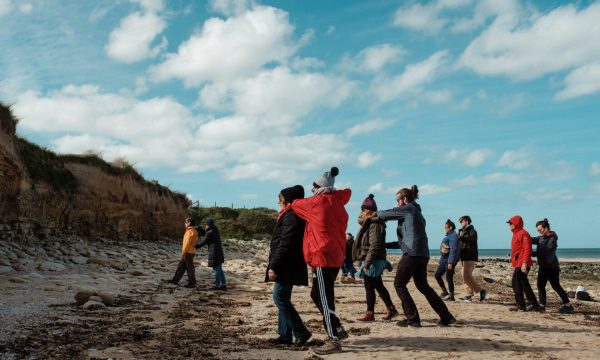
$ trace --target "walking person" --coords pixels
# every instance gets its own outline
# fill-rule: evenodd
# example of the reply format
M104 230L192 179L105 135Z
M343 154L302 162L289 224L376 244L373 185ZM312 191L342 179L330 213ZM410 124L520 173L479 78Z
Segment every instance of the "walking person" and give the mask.
M355 282L356 276L356 270L354 266L353 257L353 247L355 242L354 237L351 233L346 233L346 249L345 256L342 268L342 277L341 282Z
M444 225L445 235L440 246L440 255L439 264L434 276L442 291L440 295L441 298L446 301L455 301L454 292L454 271L459 258L460 249L459 246L459 238L455 231L456 226L449 218ZM446 280L448 284L448 288L447 289L442 278L445 273L446 275Z
M478 282L474 279L473 274L478 258L478 237L477 232L471 222L472 222L470 216L464 215L459 218L459 222L461 225L458 235L460 242L460 256L464 286L466 291L466 295L460 298L460 300L470 302L475 294L479 294L479 300L482 301L486 300L488 296L488 291L480 286Z
M295 200L292 204L292 209L298 216L306 221L306 226L304 234L303 251L305 260L312 269L312 281L311 298L323 316L323 324L329 339L323 346L312 350L318 355L322 355L341 352L342 350L340 341L348 337L335 311L334 283L344 260L346 244L346 231L348 220L348 215L344 207L348 202L351 196L351 189L336 190L334 186L335 178L339 172L338 167L333 167L314 181L312 189L313 196L308 198Z
M187 218L185 221L185 226L186 230L183 239L182 243L181 258L173 278L167 282L177 285L185 272L187 271L188 283L184 286L187 288L195 288L196 284L195 271L193 260L196 253L195 245L198 239L198 233L196 229L196 224L194 218Z
M511 261L514 269L512 279L512 285L515 296L516 305L510 308L511 311L542 311L543 309L539 304L532 289L527 276L533 263L532 258L532 240L528 232L523 228L524 224L521 216L517 215L511 218L507 221L510 229L513 233L511 244ZM529 306L526 305L524 295L530 304Z
M532 254L537 257L537 262L539 267L537 280L537 284L540 306L545 310L547 304L546 287L548 281L550 281L551 286L559 296L563 304L559 309L559 312L565 314L572 314L574 309L565 291L560 284L559 275L560 277L560 268L558 259L556 253L558 237L556 233L550 229L550 224L546 218L536 223L536 228L540 235L532 238L532 243L537 245L536 251Z
M408 327L421 327L421 322L418 310L407 288L408 282L413 279L416 287L426 298L429 304L440 317L438 325L445 326L455 323L456 319L452 315L444 302L429 285L427 279L427 265L429 261L429 253L428 240L425 229L426 222L422 214L420 205L415 201L418 197L418 187L414 184L411 189L403 188L397 192L398 207L389 210L377 212L377 217L383 221L398 220L398 227L397 232L403 254L398 264L394 282L395 289L401 300L404 314L407 319L397 322L397 326Z
M208 248L208 266L213 268L215 276L215 286L210 290L227 290L227 285L225 275L222 268L222 264L224 263L224 253L219 230L216 226L214 220L211 218L205 218L205 229L206 233L204 239L196 245L197 250L207 244Z
M370 194L363 202L361 206L361 212L359 216L358 221L361 226L356 238L353 251L353 258L361 262L360 264L359 271L364 280L364 284L366 295L367 310L364 316L356 320L366 322L375 320L374 311L376 298L375 291L379 294L387 309L387 314L381 319L386 320L390 320L399 314L392 301L388 291L383 284L382 275L384 270L392 271L393 267L387 260L387 255L385 246L386 230L386 225L381 219L374 220L377 209L377 205L374 199L374 195Z
M302 347L312 336L311 332L307 329L291 301L292 290L294 285L308 286L308 275L306 263L303 254L303 235L305 228L305 221L298 217L291 209L291 204L294 200L304 198L304 188L299 185L282 189L278 196L281 209L279 212L271 241L267 272L264 281L274 281L272 297L278 309L278 331L279 337L270 340L270 342L278 344L294 344ZM296 341L292 342L294 336Z

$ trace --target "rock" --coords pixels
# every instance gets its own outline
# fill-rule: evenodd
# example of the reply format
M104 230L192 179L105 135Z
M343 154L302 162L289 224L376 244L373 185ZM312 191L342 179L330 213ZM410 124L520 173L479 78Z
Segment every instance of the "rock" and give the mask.
M114 260L110 262L110 266L115 269L118 270L123 271L127 269L127 265L118 261Z
M98 257L90 257L88 260L89 263L96 264L103 266L107 266L111 263L110 262L109 260Z
M0 266L11 266L11 262L6 258L4 257L0 257Z
M83 305L83 309L86 310L99 310L104 309L107 307L103 303L94 301L88 301Z
M10 266L0 266L0 273L7 273L12 272L15 270Z
M17 262L12 264L12 268L16 271L21 272L25 272L27 269L20 263Z
M100 292L95 289L87 288L80 288L76 293L74 297L79 305L83 304L89 301L93 297L101 298L100 302L104 304L109 306L114 304L114 297L111 295L106 293Z
M136 270L132 271L129 274L132 276L141 276L145 274L140 271Z
M93 295L89 297L88 301L93 301L103 303L103 301L101 297L94 295Z
M71 258L70 256L70 261L76 264L80 265L87 264L88 260L90 260L86 257L82 256L72 256Z
M39 269L43 271L56 271L54 272L62 271L66 269L65 265L61 263L50 261L46 261L44 262L38 266Z
M25 283L29 282L28 279L19 277L15 278L12 278L8 281L15 283Z

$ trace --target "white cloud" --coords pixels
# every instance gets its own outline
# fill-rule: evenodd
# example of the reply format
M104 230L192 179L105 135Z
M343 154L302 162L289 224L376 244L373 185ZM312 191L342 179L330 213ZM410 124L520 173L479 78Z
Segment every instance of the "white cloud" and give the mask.
M480 180L475 177L476 176L470 175L466 177L461 179L456 179L449 181L449 185L457 187L468 186L474 186L479 184Z
M240 197L240 199L245 200L254 200L258 199L258 195L256 194L241 194Z
M565 77L565 88L556 94L555 98L559 100L567 100L576 97L595 93L600 91L600 63L595 63L593 64L585 65L573 71Z
M424 184L419 186L418 187L419 191L419 195L425 196L438 194L450 192L452 189L446 186L442 186L434 184Z
M377 193L382 192L384 187L383 185L384 184L380 182L369 186L369 188L367 190L368 193Z
M527 176L525 175L514 173L495 172L487 175L482 178L481 182L485 184L500 184L513 185L522 184L527 182Z
M551 190L544 188L538 188L531 192L523 192L519 195L523 198L528 201L536 201L553 202L551 203L560 202L571 202L577 200L579 197L576 192L570 189Z
M151 12L159 12L163 10L164 8L164 0L130 0L131 2L139 4L144 10Z
M383 103L402 97L418 94L423 92L423 86L433 82L436 78L441 69L449 60L449 56L447 51L439 51L420 63L411 64L406 66L405 71L401 74L392 78L382 77L375 79L371 85L372 90L376 95L379 101Z
M227 16L233 16L238 15L242 13L255 6L255 1L249 0L210 0L210 5L213 10L223 14Z
M12 0L0 0L0 16L3 16L9 14L12 10L12 5L13 7Z
M345 132L348 137L354 137L354 136L367 134L380 131L388 128L394 126L394 120L373 119L356 125L352 127Z
M377 71L383 68L387 64L401 61L403 56L406 54L406 51L400 47L394 46L390 44L382 44L373 46L364 49L353 58L347 57L343 58L340 64L340 68L346 71L352 72L355 71Z
M493 17L497 23L506 24L508 25L517 23L522 10L517 0L503 0L499 1L495 0L478 0L474 8L473 13L468 16L459 19L453 22L451 26L452 31L457 32L465 32L474 30L484 25L487 20Z
M445 150L442 156L442 160L446 163L459 163L464 166L471 167L477 167L483 165L490 156L493 155L493 151L489 149L482 149L469 150L465 149L455 149Z
M402 8L396 11L393 22L395 26L406 28L411 30L423 32L427 34L434 34L439 32L444 27L447 22L445 18L440 18L440 11L435 6L427 5L422 5L418 2L407 7Z
M33 5L30 3L23 3L19 5L19 11L20 11L25 14L29 14L31 13L33 9Z
M590 165L589 174L591 176L600 176L600 163L598 162L594 162Z
M227 82L255 75L263 65L270 63L281 63L295 52L300 45L292 42L293 26L288 22L288 13L271 7L257 6L251 10L225 20L214 18L208 19L204 24L201 31L193 35L179 46L177 53L167 55L166 60L150 69L150 74L155 81L163 81L171 79L181 79L187 87L198 86L206 82Z
M131 63L150 58L156 57L160 52L166 48L167 40L163 37L160 43L153 45L157 36L163 32L167 25L165 20L154 12L135 12L122 19L118 28L112 31L109 37L109 41L105 48L108 56L117 61L127 63Z
M531 168L535 163L533 156L529 150L522 149L520 150L516 150L506 151L502 154L501 158L497 161L496 166L503 167L507 167L511 169L521 170Z
M374 154L370 152L363 152L358 156L357 161L357 167L361 168L365 168L380 160L382 156L381 154Z

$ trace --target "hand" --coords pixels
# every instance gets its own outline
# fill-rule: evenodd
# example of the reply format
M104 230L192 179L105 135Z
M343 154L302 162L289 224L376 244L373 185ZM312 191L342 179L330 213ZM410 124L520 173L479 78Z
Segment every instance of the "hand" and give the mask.
M364 272L362 273L367 273L369 269L366 267L364 267L362 271Z
M268 272L268 276L269 280L274 281L276 280L277 276L277 275L273 270L269 270Z
M523 263L521 267L521 271L525 274L529 273L528 272L527 268L527 264L525 263Z
M448 264L447 268L449 269L447 270L453 270L453 264Z

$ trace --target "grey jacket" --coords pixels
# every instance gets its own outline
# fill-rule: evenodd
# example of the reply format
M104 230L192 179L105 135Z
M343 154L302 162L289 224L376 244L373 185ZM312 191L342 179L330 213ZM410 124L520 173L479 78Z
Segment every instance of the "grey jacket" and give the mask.
M370 268L375 260L386 260L386 254L385 240L386 234L386 226L384 222L380 220L376 220L366 219L361 225L361 227L355 239L353 249L353 258L360 261L364 260L366 268Z
M401 206L388 210L377 212L377 218L385 221L394 220L398 220L397 234L398 238L401 243L401 248L403 253L412 256L430 257L428 244L428 240L425 228L426 222L422 214L420 204L413 202L406 205Z

